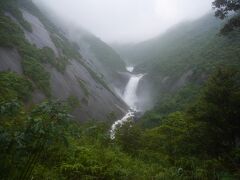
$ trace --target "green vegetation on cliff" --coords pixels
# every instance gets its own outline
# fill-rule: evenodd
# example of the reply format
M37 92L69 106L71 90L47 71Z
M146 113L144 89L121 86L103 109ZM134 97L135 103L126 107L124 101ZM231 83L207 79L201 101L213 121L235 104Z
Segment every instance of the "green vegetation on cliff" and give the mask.
M23 31L18 26L17 24L13 22L10 18L5 16L2 14L0 14L0 19L1 23L0 30L1 35L0 42L0 46L4 47L13 48L17 49L20 54L22 58L22 65L24 70L24 74L32 80L38 87L39 88L48 95L50 95L49 75L48 74L45 70L40 63L44 60L43 56L47 55L46 56L46 60L47 59L51 62L48 58L47 54L42 54L42 50L37 49L36 47L28 43L25 39Z
M88 71L94 80L110 91L110 89L103 79L89 67L86 64L82 59L77 47L58 32L57 28L47 19L43 16L39 10L33 5L31 1L24 1L10 0L12 1L1 2L0 7L0 24L1 22L0 31L1 35L0 40L0 46L4 47L13 48L17 49L20 54L22 58L22 65L24 70L24 74L32 80L38 88L44 92L47 96L51 96L50 81L50 76L44 67L48 64L50 64L63 74L70 59L75 59L79 61ZM35 15L41 20L48 30L54 43L58 49L61 53L60 57L56 57L52 49L48 47L46 47L39 49L29 43L26 39L23 31L18 24L13 21L10 17L5 16L4 12L9 12L12 16L12 11L9 10L9 6L14 6L14 10L18 12L19 16L23 19L21 11L19 10L19 6L25 8L31 12ZM14 16L18 21L20 20Z
M30 32L32 31L32 28L30 24L24 19L22 14L20 10L19 9L18 4L16 0L8 0L6 1L1 1L0 4L0 10L1 14L6 13L6 12L11 14L14 18L16 18L19 23L21 24L24 29Z
M30 107L25 105L31 98L31 94L35 86L50 96L50 75L45 69L46 64L54 66L63 72L69 59L77 59L88 71L92 77L107 89L108 87L103 80L83 62L77 49L74 45L57 36L53 40L58 48L64 50L59 62L50 48L38 49L26 41L22 30L11 18L4 16L4 10L9 10L6 2L1 1L0 28L0 46L17 49L22 58L23 76L9 71L0 73L0 179L41 179L59 180L98 179L207 179L240 179L240 147L239 143L240 135L240 112L239 31L234 31L224 37L217 35L219 23L208 16L199 21L169 32L172 36L164 37L151 42L147 46L146 55L142 56L142 61L137 70L146 70L156 86L156 94L159 103L136 122L128 122L118 129L114 140L110 139L110 123L93 121L85 123L76 122L69 113L75 108L81 106L77 97L70 95L66 102L53 101L49 100ZM181 88L174 91L158 91L160 87L159 79L153 77L168 77L173 80L190 70L192 72L187 84ZM79 79L79 86L87 97L90 95L85 83ZM29 6L28 1L18 1L30 9L35 7ZM111 113L108 120L112 122L117 119ZM110 54L102 54L103 61ZM18 11L15 19L22 18ZM102 50L92 46L97 52ZM53 27L45 21L53 31ZM24 22L20 22L25 29ZM82 102L88 101L85 97ZM164 90L169 90L166 86Z
M24 77L22 76L17 75L16 73L10 72L0 72L0 94L1 94L0 98L0 102L5 101L16 99L23 101L29 100L31 96L32 86L31 82Z
M124 62L118 54L110 47L99 39L93 36L92 38L90 35L85 35L87 36L82 39L87 42L90 46L91 51L95 54L96 58L100 61L101 64L105 66L106 70L107 71L114 72L125 71L125 64Z
M28 110L24 109L19 100L0 101L0 163L0 179L61 179L65 180L80 179L202 179L239 179L240 175L238 170L239 162L239 147L238 143L240 129L239 118L240 96L239 71L229 68L222 68L215 72L206 84L200 96L194 101L180 110L168 112L159 110L150 112L161 115L152 120L152 116L145 117L145 125L140 122L135 124L131 122L125 124L117 131L115 140L111 140L109 132L110 124L97 122L79 123L72 120L67 110L76 105L75 101L63 102L45 102ZM25 97L28 89L18 92L13 89L19 86L17 81L9 93L15 92L20 94L8 97ZM146 126L154 121L158 122L153 126ZM2 74L8 77L14 74Z

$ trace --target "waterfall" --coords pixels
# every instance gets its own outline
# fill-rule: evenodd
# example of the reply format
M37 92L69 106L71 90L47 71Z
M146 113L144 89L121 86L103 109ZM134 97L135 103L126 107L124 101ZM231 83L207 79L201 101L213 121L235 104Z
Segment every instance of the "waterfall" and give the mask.
M131 76L127 84L122 98L130 108L129 112L121 119L116 121L112 126L110 131L110 135L111 139L114 139L116 130L119 126L121 127L124 123L128 121L134 117L134 112L135 112L139 111L138 106L138 102L137 91L139 82L144 76L144 74L139 74L137 75L131 74ZM134 71L134 67L127 67L126 69L130 72Z
M121 120L117 120L112 126L110 132L110 138L113 139L115 138L115 134L116 130L120 125L120 127L125 123L129 121L129 119L130 119L134 117L134 113L133 111L129 111Z
M135 68L131 66L127 66L129 67L126 67L127 71L131 72L132 73L134 69Z
M138 100L137 95L137 90L139 82L144 75L142 74L138 74L140 75L132 75L132 76L129 81L126 87L124 92L123 99L129 106L132 110L137 111L137 104Z

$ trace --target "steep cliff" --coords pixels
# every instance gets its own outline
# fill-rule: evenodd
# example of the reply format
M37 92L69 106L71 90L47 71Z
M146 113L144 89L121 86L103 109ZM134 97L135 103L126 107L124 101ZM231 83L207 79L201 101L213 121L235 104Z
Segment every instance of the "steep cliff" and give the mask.
M79 38L77 42L73 42L70 36L64 32L47 18L41 12L30 0L11 0L9 1L0 3L1 11L1 23L0 30L2 35L0 43L0 71L13 71L31 80L34 86L32 103L36 103L42 101L47 98L52 98L64 100L74 100L79 102L77 107L75 107L74 114L78 120L87 120L93 118L99 120L105 120L109 115L114 113L117 116L121 116L126 111L127 107L123 101L113 92L114 87L109 83L117 79L118 71L124 71L124 64L120 57L111 49L106 46L101 40L97 39L98 46L101 50L102 59L97 62L98 57L94 58L86 53L80 45L82 40ZM111 61L111 58L115 59L117 69L111 68L104 68L106 65L105 61ZM116 74L115 79L107 77L111 74ZM104 54L109 55L109 50L113 57L105 57ZM95 54L94 49L90 49L89 52ZM91 60L92 64L89 63Z

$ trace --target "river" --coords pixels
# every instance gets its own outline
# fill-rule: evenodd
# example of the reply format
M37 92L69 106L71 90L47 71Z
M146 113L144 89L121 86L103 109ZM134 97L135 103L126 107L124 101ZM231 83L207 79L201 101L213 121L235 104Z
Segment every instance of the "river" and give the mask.
M138 106L138 98L137 94L138 86L140 81L144 76L144 74L133 74L134 67L130 66L128 67L126 67L126 68L131 75L127 84L124 91L122 98L125 102L130 108L128 112L122 119L115 121L111 128L110 133L111 140L115 138L115 133L117 128L122 126L125 123L133 119L135 112L139 112L140 110Z

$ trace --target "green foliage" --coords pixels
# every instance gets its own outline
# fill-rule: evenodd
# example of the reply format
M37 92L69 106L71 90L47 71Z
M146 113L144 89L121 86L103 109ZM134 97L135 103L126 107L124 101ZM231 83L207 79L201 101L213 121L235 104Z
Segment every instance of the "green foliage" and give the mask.
M181 111L185 110L189 106L196 100L201 92L202 87L198 85L190 84L186 86L173 93L169 93L159 94L162 96L158 98L158 102L153 109L145 113L141 119L140 125L144 128L152 128L157 126L161 124L162 119L166 116L177 111Z
M37 49L35 46L31 45L25 40L24 35L21 29L9 18L4 16L5 15L0 15L0 20L2 24L0 27L0 32L2 35L0 39L0 45L5 47L16 48L19 52L23 59L22 64L24 70L24 74L32 80L37 86L39 88L44 91L46 95L50 96L50 87L49 83L50 77L46 71L41 63L45 63L47 61L50 63L54 62L53 61L52 51L47 48L43 48L42 50Z
M61 49L63 54L70 59L81 59L81 55L79 54L78 50L75 45L67 40L66 38L58 36L59 35L53 34L52 33L51 38L58 49Z
M171 41L175 41L179 34L183 35L172 47L169 39L165 39L166 47L161 46L161 51L155 51L162 56L156 55L152 67L147 66L151 77L158 77L160 71L161 77L170 76L175 79L190 69L192 70L191 82L176 93L170 92L163 98L159 98L159 104L140 119L138 123L129 122L118 128L115 139L111 141L109 133L110 124L99 122L80 123L72 121L68 111L80 105L77 97L70 96L65 103L55 102L44 102L31 108L27 109L22 105L30 96L32 89L32 85L29 79L49 96L50 94L49 75L44 69L45 62L51 64L63 72L68 58L79 60L94 79L108 89L104 81L82 61L75 45L59 37L55 41L59 49L64 49L63 56L56 58L52 50L46 47L40 50L26 42L24 35L20 28L7 17L1 14L0 19L1 46L16 48L21 55L25 77L9 72L0 73L0 179L88 179L235 179L239 179L240 153L239 143L240 135L240 126L239 122L240 116L240 72L231 68L221 68L213 74L201 92L200 87L203 73L209 74L216 69L216 65L223 63L239 68L239 36L237 31L226 37L217 37L211 38L216 31L212 30L205 36L198 39L199 34L194 34L195 40L188 39L189 34L180 30ZM22 5L39 15L29 1L21 0ZM79 84L86 96L82 102L87 102L88 90L80 79ZM46 21L45 22L53 34L54 27ZM195 25L194 29L201 29L202 25ZM164 91L157 91L161 97ZM114 114L110 114L109 119L114 118ZM0 1L1 8L5 2ZM102 57L108 58L108 53ZM190 27L190 32L194 31ZM96 46L96 51L100 51ZM160 56L161 62L158 62Z
M70 108L74 110L75 108L80 107L80 103L78 97L77 97L73 95L72 95L70 96L69 96L67 100L67 104L68 104Z
M45 47L41 49L40 48L39 53L42 57L41 56L41 60L43 63L47 63L54 64L55 62L55 56L54 52L51 48L47 47Z
M46 28L50 33L50 36L60 53L60 56L56 58L52 49L47 47L45 47L39 50L34 46L29 44L25 39L24 34L17 24L13 22L10 18L6 17L2 14L0 14L0 23L4 24L0 28L0 33L4 36L1 36L0 41L0 45L6 47L17 48L22 57L28 59L30 57L42 64L48 63L54 66L60 72L64 73L66 66L69 62L68 59L73 59L77 60L84 66L95 81L99 83L113 94L114 94L110 89L104 80L98 75L83 61L81 56L79 52L79 48L76 44L71 42L63 36L55 26L39 11L31 1L27 0L18 0L16 3L16 0L10 0L11 4L13 4L15 9L18 10L18 6L22 7L26 9L34 15L39 18ZM50 89L47 85L43 91L49 96ZM40 85L39 89L43 89L42 82L38 82L35 84ZM6 3L2 3L5 5L0 6L0 10L4 11ZM46 74L46 70L42 69L44 71L40 74ZM33 75L32 73L28 73L28 75ZM33 77L28 78L33 79L37 79ZM40 79L47 78L45 76ZM20 21L22 19L16 19Z
M30 32L32 32L32 28L30 24L24 19L21 11L19 10L18 5L18 1L16 0L9 0L5 1L1 1L0 4L0 12L2 13L6 12L10 13L13 17L17 19L20 24L21 24L24 29Z
M1 116L0 130L1 152L0 158L1 162L1 166L0 167L1 171L0 175L1 179L29 179L35 166L41 161L43 161L47 156L51 157L52 149L54 146L54 149L58 147L66 146L66 140L65 136L66 124L69 120L70 117L64 109L64 108L60 103L56 102L44 103L35 108L31 113L25 114L19 107L18 103L12 101L11 106L17 106L19 110L12 111L12 114ZM1 104L1 108L8 106L9 102L4 104Z
M24 113L19 110L14 113L14 117L1 116L0 131L1 152L0 157L1 164L0 169L0 175L1 179L29 179L30 177L34 179L87 179L91 178L104 179L117 179L128 178L133 179L137 178L144 179L155 175L157 166L144 164L142 161L135 159L128 155L120 151L118 147L112 146L112 143L109 139L108 128L110 127L105 124L97 122L79 125L73 122L69 122L69 116L64 109L67 108L56 102L46 102L36 107L29 113Z
M78 82L81 88L86 96L89 97L90 93L88 89L85 84L87 83L83 81L84 80L78 79Z
M239 111L240 103L239 105L240 93L240 82L239 84L240 76L239 71L231 69L220 68L210 79L205 89L203 96L195 106L189 110L189 111L196 120L205 123L205 135L213 138L203 143L207 149L208 153L216 156L222 153L225 153L230 151L237 146L237 141L240 136L239 131L240 126L239 121L240 115Z
M61 50L64 56L58 59L56 66L61 72L65 67L67 63L67 59L74 59L78 61L86 69L94 80L99 83L105 88L109 91L114 95L115 95L111 90L101 76L100 78L99 75L95 72L82 60L82 56L80 55L78 46L74 43L70 42L64 37L61 36L57 34L52 33L51 35L51 39L52 39L57 48ZM85 89L84 91L86 94L86 89L87 88L82 88ZM82 87L83 87L83 85L79 85Z
M0 94L1 94L0 98L0 102L9 100L16 99L23 101L25 101L29 100L31 96L32 86L31 82L25 78L16 74L12 72L0 72Z
M0 46L6 47L13 48L17 49L23 59L22 64L24 70L24 74L35 83L36 86L41 90L48 96L52 95L51 94L50 85L50 77L48 73L45 69L43 64L47 63L52 65L57 68L60 72L64 72L66 66L68 62L67 58L63 57L56 58L52 49L45 47L41 49L37 49L34 45L29 44L26 40L23 32L19 26L8 17L4 16L3 12L8 9L12 9L11 14L14 9L15 14L22 18L17 18L21 25L23 21L24 23L21 13L18 9L19 8L17 2L14 0L9 0L11 1L1 2L0 9L3 11L0 15L0 24L1 22L0 31L1 36L0 41ZM19 3L23 6L28 6L28 8L35 9L32 2L26 1L20 1ZM65 45L64 48L68 47L67 51L72 49L72 46ZM39 10L34 13L36 13L41 14ZM52 26L48 24L48 27ZM45 21L45 19L41 16Z
M117 118L117 116L115 112L113 111L109 113L107 117L107 119L111 122L116 120Z
M232 17L225 25L221 30L220 33L224 35L228 34L233 31L235 30L239 30L240 24L240 15L235 15L237 16Z
M163 153L168 156L169 159L173 161L174 160L178 158L176 157L187 155L191 153L195 150L196 146L193 146L193 144L196 144L194 137L196 132L199 127L198 125L190 121L188 117L184 113L180 112L176 112L169 115L165 118L162 121L160 126L146 131L145 138L145 140L149 149L153 149L157 151L157 150Z
M22 61L23 65L24 74L29 77L31 78L31 79L37 86L39 88L48 96L52 95L51 94L50 89L50 85L49 81L50 77L49 73L47 73L42 65L36 60L30 57L29 58L25 58L23 62Z
M1 112L0 113L0 160L1 164L0 169L0 178L3 179L10 179L10 174L14 174L16 172L15 168L18 165L14 162L17 158L19 162L22 159L18 156L19 154L18 149L22 147L22 137L23 123L22 121L25 116L21 111L21 106L19 102L14 100L15 101L2 102L0 105Z
M132 63L137 65L135 69L141 72L147 73L149 83L152 87L152 95L154 100L161 103L162 101L162 97L165 97L169 92L174 94L180 88L186 85L201 86L207 80L208 76L214 72L218 66L231 66L236 68L240 68L239 58L240 56L240 34L238 30L230 32L225 36L219 35L219 31L223 25L220 20L216 19L212 14L209 14L193 22L188 22L182 23L171 28L164 34L151 40L138 44L129 49L127 58L132 60Z
M68 113L69 105L76 106L75 97L70 97L66 103L54 102L45 102L28 111L24 110L20 103L15 100L0 102L0 179L7 179L51 179L149 179L239 179L238 171L240 152L238 144L240 126L238 122L239 116L239 92L240 88L239 79L239 71L224 68L217 71L209 80L199 98L195 98L195 103L189 100L185 101L183 106L179 106L174 110L166 111L156 107L153 115L143 117L146 122L152 118L158 119L158 123L151 127L143 127L138 123L129 122L118 128L115 139L111 141L109 132L110 124L95 121L84 123L69 121L71 117ZM175 98L186 98L186 93L191 92L187 87Z
M67 58L65 57L60 57L56 59L54 65L59 72L64 73L67 65L69 63Z
M59 72L64 73L65 70L68 63L69 63L67 58L63 56L57 57L56 59L54 52L51 48L47 47L45 47L41 49L36 53L40 54L38 55L38 59L42 62L40 63L48 64L46 63L50 64L56 68Z
M213 8L217 11L215 11L215 16L220 18L221 19L227 18L226 17L229 13L229 12L233 11L238 12L238 11L240 8L240 1L238 0L233 0L235 1L229 0L223 0L225 1L220 0L216 0L211 4L213 4Z
M143 140L145 147L144 151L150 151L155 155L149 160L154 161L155 156L159 156L167 160L171 167L181 168L181 177L193 179L197 178L208 179L225 178L236 179L240 176L236 170L239 164L239 147L238 143L240 126L239 122L240 114L239 103L240 93L240 78L238 70L230 68L220 68L211 76L199 98L196 98L194 103L191 102L188 106L183 106L182 112L176 112L168 114L160 108L157 108L143 118L145 125L149 122L151 126L153 121L154 122L158 121L154 128L147 125L148 129L144 131ZM143 152L144 158L148 157Z
M1 22L0 31L1 36L0 41L1 46L12 47L18 42L20 42L22 41L23 33L19 27L13 22L12 22L10 18L5 16L0 16L0 24Z
M142 137L141 129L136 126L134 126L132 122L126 122L122 127L118 128L115 137L115 142L120 145L123 151L134 154L135 153L137 152L141 145L141 135Z
M110 92L115 96L115 95L108 86L106 82L104 81L102 77L101 77L96 73L89 67L84 63L82 61L82 64L87 70L93 79L100 84L106 89Z
M89 43L91 51L94 53L97 58L105 67L106 71L114 72L123 71L125 70L125 65L123 61L119 55L110 47L99 39L94 37L93 37L88 36L83 39L88 43Z
M15 99L11 100L6 101L8 102L4 101L1 101L0 105L1 109L0 107L0 112L1 118L3 118L7 116L8 117L14 117L19 111L21 106L19 102L20 101L18 101Z

